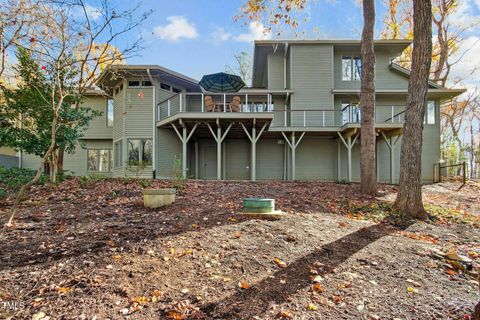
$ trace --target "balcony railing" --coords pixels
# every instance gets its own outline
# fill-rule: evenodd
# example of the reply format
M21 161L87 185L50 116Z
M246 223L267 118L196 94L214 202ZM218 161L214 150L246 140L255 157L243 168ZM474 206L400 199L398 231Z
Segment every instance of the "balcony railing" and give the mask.
M404 123L404 118L405 106L385 105L375 105L375 123ZM341 126L349 123L361 123L361 108L357 105L347 105L341 109Z
M270 94L258 95L240 94L236 93L232 94L214 94L188 93L186 94L176 94L158 103L156 113L156 119L159 121L183 112L207 112L204 103L204 98L207 94L212 97L214 104L220 107L213 111L221 113L229 111L228 105L234 95L241 97L241 104L238 112L243 113L263 113L267 112L273 114L272 127L338 127L348 124L361 122L361 111L359 107L355 105L349 105L344 107L340 110L315 108L297 109L285 109L285 105L279 106L274 106L272 98ZM376 105L375 114L375 123L403 123L404 119L404 106L398 106Z
M189 93L183 94L179 93L162 101L157 104L156 120L158 121L174 115L180 112L207 112L204 102L206 96L212 97L213 102L218 108L218 112L226 112L229 110L229 106L234 96L239 96L241 101L239 112L273 112L274 106L272 102L272 95L268 93L253 93L249 94L245 93Z

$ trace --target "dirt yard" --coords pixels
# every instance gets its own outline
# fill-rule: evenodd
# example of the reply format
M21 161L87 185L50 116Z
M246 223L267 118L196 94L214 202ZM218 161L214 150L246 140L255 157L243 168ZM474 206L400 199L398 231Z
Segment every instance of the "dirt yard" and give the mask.
M401 220L384 218L393 211L386 200L393 199L394 187L382 186L386 196L380 199L361 197L357 184L343 184L304 182L271 182L255 183L190 181L173 205L159 209L146 209L142 207L141 189L145 182L110 179L85 183L76 179L65 182L55 189L36 186L32 198L22 205L15 228L0 230L0 319L300 319L468 319L479 298L478 270L480 259L479 185L465 186L462 199L450 185L426 187L426 200L436 217L429 223L396 223ZM249 196L276 198L276 208L287 214L281 220L260 220L240 215L242 198ZM157 180L153 187L167 187L169 182ZM11 198L0 209L6 212ZM459 262L457 255L465 256L466 260Z

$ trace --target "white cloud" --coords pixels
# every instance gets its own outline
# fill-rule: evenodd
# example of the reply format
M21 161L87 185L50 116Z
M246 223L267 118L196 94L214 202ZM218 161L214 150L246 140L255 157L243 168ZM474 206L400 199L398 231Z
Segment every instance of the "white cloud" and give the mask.
M85 9L88 16L93 20L97 20L101 15L101 11L99 8L92 6L88 4L86 6L85 4Z
M229 40L232 38L232 34L228 32L222 27L215 26L215 30L210 34L212 40L217 43L222 42L224 42Z
M462 41L459 50L448 60L453 63L460 60L460 62L453 64L451 70L451 74L450 79L465 79L461 82L469 88L480 84L475 75L477 74L480 63L480 36L471 36Z
M262 40L271 39L272 35L270 31L266 31L265 27L264 26L261 22L251 22L249 25L248 31L249 32L240 34L234 37L235 40L241 42L251 42L255 40Z
M153 31L153 35L161 39L171 41L176 41L182 39L194 39L198 37L198 33L196 28L194 24L188 21L185 17L181 16L171 16L167 18L168 24L161 26L155 27Z

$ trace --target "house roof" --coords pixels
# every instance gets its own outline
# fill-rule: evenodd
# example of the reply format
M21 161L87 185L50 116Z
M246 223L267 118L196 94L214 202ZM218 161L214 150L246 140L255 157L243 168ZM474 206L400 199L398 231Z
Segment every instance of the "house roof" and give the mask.
M107 91L111 90L125 75L138 76L153 75L169 79L184 85L189 90L199 90L198 81L180 73L158 65L111 65L104 70L97 79L96 84Z

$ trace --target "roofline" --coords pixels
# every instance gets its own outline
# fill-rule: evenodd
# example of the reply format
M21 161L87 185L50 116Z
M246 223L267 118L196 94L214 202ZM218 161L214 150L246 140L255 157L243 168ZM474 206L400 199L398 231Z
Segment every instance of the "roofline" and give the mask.
M357 45L361 43L361 40L346 39L324 40L298 40L277 39L273 40L255 40L254 43L256 45L263 45L282 44L286 43L293 44L328 44L351 45ZM374 44L379 45L389 45L393 44L408 45L412 44L414 40L404 39L378 39L374 40Z
M158 70L163 72L168 73L173 76L183 80L192 83L190 84L198 85L199 81L195 79L189 77L167 68L157 65L111 65L106 68L98 78L96 82L98 85L103 79L112 69L117 71L128 70L136 70L140 71L147 70Z
M399 72L409 77L411 76L411 71L406 68L392 61L390 64L390 68ZM444 87L430 79L429 78L428 83L431 87L432 86L437 89L446 89L448 88Z

